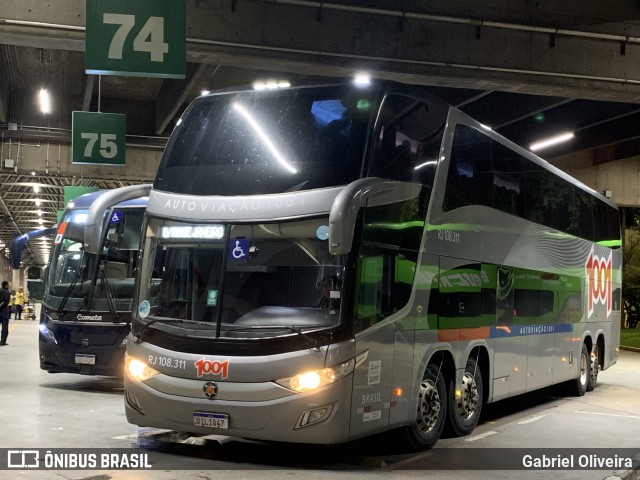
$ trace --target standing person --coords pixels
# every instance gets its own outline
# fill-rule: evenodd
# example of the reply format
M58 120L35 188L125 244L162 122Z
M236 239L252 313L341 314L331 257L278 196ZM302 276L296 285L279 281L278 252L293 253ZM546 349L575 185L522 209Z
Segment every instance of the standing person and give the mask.
M23 308L23 305L25 301L25 296L24 291L22 286L21 285L15 295L15 302L14 300L15 308L15 320L20 320Z
M11 294L8 288L8 281L3 281L1 285L0 292L0 322L1 326L0 339L0 346L5 346L8 334L8 327L10 316L10 312L9 305L11 298Z

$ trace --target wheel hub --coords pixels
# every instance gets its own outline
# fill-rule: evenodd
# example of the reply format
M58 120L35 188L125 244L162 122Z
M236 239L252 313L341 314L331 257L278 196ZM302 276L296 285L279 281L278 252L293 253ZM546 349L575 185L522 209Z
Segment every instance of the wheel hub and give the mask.
M479 400L479 395L477 385L474 377L471 372L465 372L463 378L461 393L457 403L460 414L465 420L471 417L477 411Z
M436 385L430 380L426 380L422 382L420 389L418 409L417 424L420 430L424 433L426 433L433 429L437 423L441 407L441 400Z

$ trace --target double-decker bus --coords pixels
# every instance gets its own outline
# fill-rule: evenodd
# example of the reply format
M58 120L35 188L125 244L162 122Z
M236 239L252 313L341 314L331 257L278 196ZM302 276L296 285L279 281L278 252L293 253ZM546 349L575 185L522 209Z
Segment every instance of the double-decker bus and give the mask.
M45 283L39 327L39 355L41 368L51 373L65 372L92 375L121 376L122 372L125 343L130 327L135 268L137 264L140 235L150 185L137 185L118 189L100 191L79 196L68 204L57 227L48 265L45 271Z
M392 429L414 449L432 448L446 426L456 436L473 432L484 404L565 381L578 396L595 387L598 373L617 361L620 323L621 245L618 209L611 201L418 87L379 81L366 87L350 84L298 87L275 91L221 92L200 97L189 106L171 136L150 192L141 245L142 254L125 363L126 416L132 424L203 434L218 434L275 441L334 444Z

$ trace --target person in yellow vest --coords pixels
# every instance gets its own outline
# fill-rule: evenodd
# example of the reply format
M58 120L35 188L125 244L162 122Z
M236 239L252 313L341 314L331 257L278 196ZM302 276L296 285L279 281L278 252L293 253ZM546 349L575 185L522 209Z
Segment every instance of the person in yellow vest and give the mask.
M21 317L24 301L25 303L25 296L24 291L22 286L21 285L15 295L14 306L15 304L15 320L17 320L21 319Z

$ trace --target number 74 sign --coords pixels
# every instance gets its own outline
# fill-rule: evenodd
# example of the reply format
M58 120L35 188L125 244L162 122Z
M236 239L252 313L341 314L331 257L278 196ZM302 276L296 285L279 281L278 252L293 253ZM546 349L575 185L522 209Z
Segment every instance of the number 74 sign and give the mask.
M77 164L81 163L98 164L125 165L126 125L126 116L122 114L87 112L74 111L72 115L72 163Z
M186 70L185 21L185 0L86 0L86 30L85 63L86 73L177 78L184 78Z

